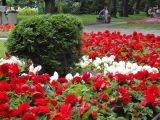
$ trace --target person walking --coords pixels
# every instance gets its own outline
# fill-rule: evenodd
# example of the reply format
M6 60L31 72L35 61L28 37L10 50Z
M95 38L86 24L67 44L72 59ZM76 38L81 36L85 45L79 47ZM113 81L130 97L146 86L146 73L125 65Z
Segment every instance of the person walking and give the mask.
M107 7L103 7L105 8L103 9L99 12L99 18L103 18L101 19L104 20L105 23L109 23L110 21L110 17L109 12Z
M148 13L149 17L153 18L154 16L154 12L152 7L151 6L148 10Z
M160 7L158 7L156 11L156 16L159 17L160 17Z

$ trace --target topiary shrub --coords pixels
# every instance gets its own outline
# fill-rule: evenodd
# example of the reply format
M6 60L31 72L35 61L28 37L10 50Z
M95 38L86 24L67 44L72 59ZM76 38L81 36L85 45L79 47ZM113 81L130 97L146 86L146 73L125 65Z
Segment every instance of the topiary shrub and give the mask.
M18 14L23 16L30 15L37 15L38 14L38 10L31 8L26 8L22 9L18 11Z
M25 59L31 59L36 65L40 64L43 68L43 72L46 72L52 75L54 71L58 71L61 76L62 76L69 72L70 72L72 66L73 69L75 63L78 62L80 57L81 57L80 50L81 44L82 22L77 18L73 16L69 15L60 14L58 15L51 16L47 15L39 16L32 17L19 23L13 30L10 35L7 41L6 45L10 54L13 55L18 56Z

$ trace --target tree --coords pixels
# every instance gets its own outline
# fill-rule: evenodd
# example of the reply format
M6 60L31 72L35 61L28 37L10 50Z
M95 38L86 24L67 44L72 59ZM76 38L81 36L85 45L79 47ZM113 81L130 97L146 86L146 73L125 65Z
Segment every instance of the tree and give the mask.
M120 16L124 17L128 17L128 4L129 0L121 0L120 3L120 9L119 13L120 11Z
M51 14L55 13L55 0L44 0L45 4L45 13L50 13Z
M6 6L6 0L2 0L2 6Z
M110 12L111 16L116 17L118 16L116 16L117 12L117 5L116 7L117 3L116 0L110 0Z
M136 14L139 14L140 10L140 6L141 0L136 0L136 4L135 9Z

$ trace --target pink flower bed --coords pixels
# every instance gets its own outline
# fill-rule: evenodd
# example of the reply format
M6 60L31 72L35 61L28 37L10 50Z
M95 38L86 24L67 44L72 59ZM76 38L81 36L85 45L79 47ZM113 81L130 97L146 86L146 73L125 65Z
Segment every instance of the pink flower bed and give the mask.
M146 18L148 19L140 20L128 20L128 23L142 23L155 24L160 24L160 18Z

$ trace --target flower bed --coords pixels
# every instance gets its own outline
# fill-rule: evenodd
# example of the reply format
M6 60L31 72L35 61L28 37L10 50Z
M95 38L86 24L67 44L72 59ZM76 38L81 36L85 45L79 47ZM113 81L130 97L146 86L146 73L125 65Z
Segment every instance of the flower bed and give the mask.
M9 31L15 27L15 25L5 25L1 24L0 27L0 32L2 32Z
M160 24L160 18L146 18L148 19L140 20L128 20L128 23L141 23L154 24Z
M84 120L94 120L98 119L102 120L106 119L113 120L139 119L146 120L150 120L160 112L160 68L159 70L160 62L160 37L155 36L152 34L144 35L136 32L131 35L122 35L119 33L111 33L108 31L103 32L86 34L88 33L84 33L82 42L83 43L82 51L86 54L82 58L81 62L77 65L85 72L74 75L68 73L65 78L61 78L56 71L52 77L47 74L38 74L38 72L41 68L41 66L34 67L33 63L29 66L15 57L9 57L7 53L6 55L10 58L6 60L0 58L0 119L12 119L33 120L39 119L58 120L69 120L73 119Z

